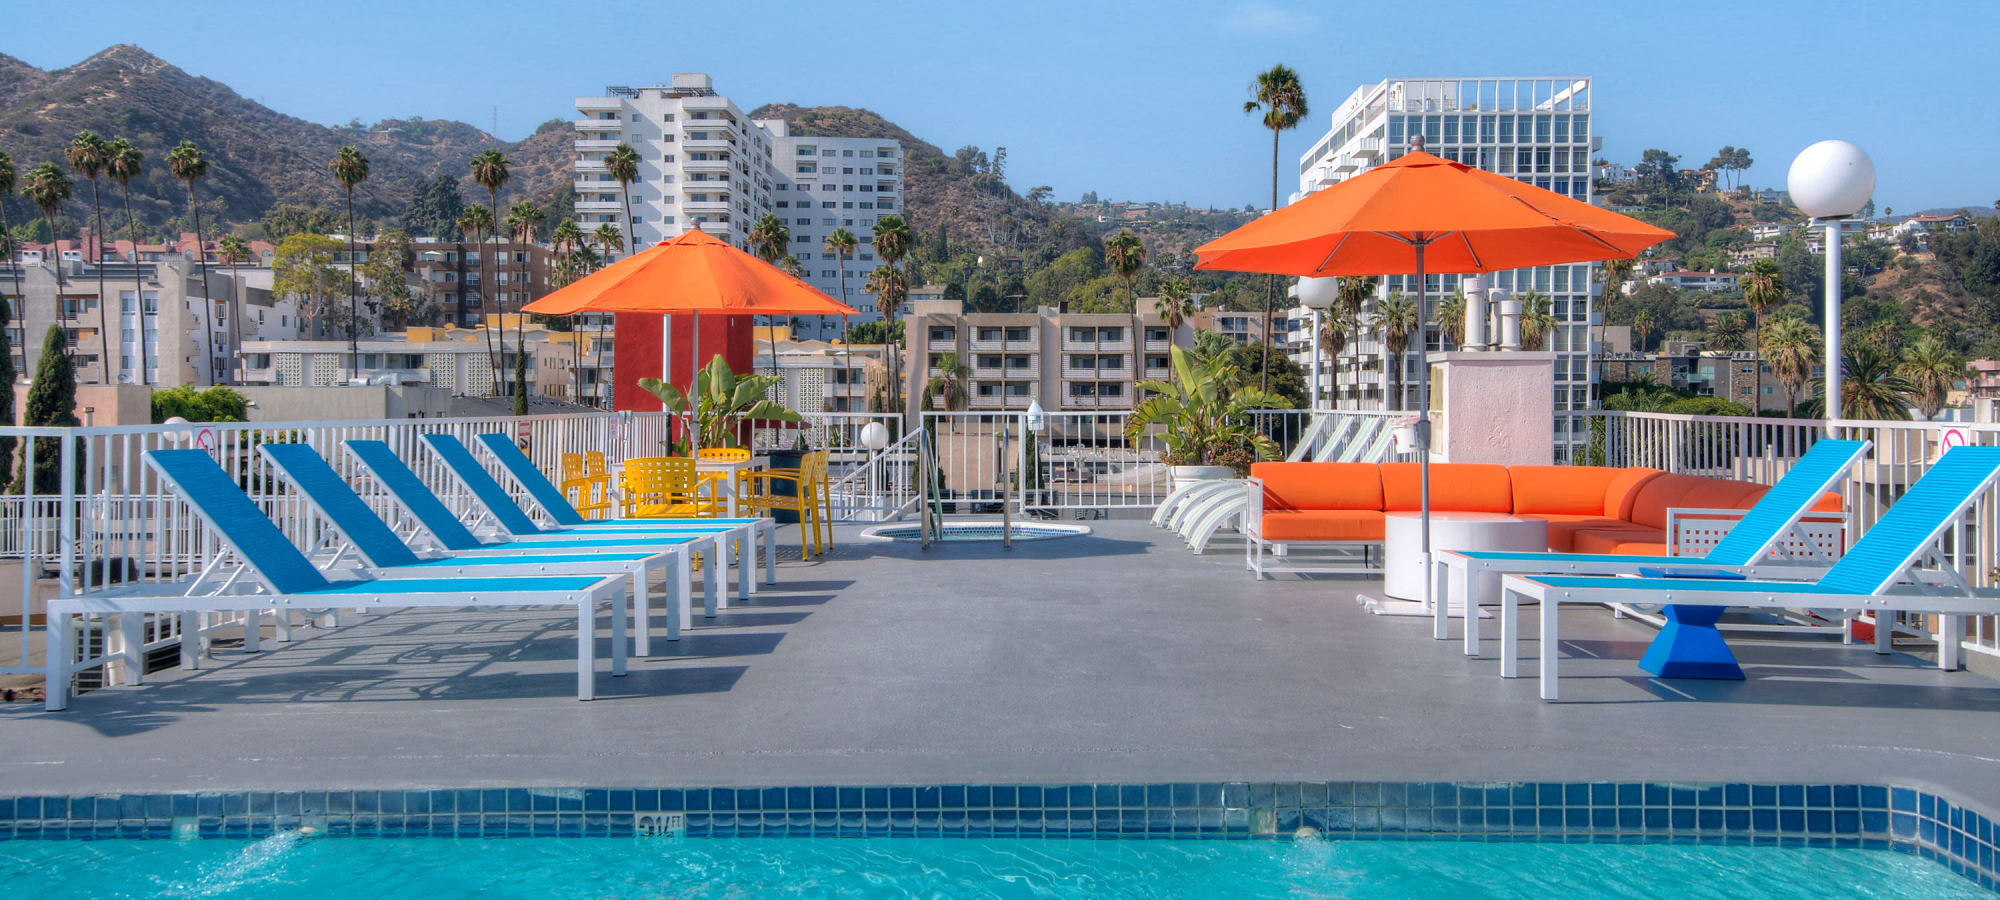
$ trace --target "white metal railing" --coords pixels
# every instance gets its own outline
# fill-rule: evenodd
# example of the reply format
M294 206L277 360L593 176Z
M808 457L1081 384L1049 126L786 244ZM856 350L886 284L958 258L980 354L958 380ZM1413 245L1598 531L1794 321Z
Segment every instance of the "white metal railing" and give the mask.
M865 455L843 472L829 477L829 500L833 521L846 522L888 521L900 518L913 510L918 497L914 481L914 467L918 459L922 428L909 433L875 453Z
M1583 414L1592 426L1582 461L1617 466L1647 466L1680 473L1771 484L1780 478L1815 441L1829 434L1828 423L1822 420L1675 415L1658 413L1605 412ZM2000 425L1951 422L1894 422L1835 420L1829 429L1839 437L1871 441L1871 453L1851 471L1840 489L1852 526L1844 532L1850 545L1892 506L1952 442L2000 447ZM2000 488L1977 500L1963 523L1947 532L1944 552L1973 586L1994 586L2000 567ZM1957 637L1963 650L2000 657L2000 616L1968 617L1966 633ZM1952 637L1937 634L1942 618L1904 615L1897 626L1947 641Z

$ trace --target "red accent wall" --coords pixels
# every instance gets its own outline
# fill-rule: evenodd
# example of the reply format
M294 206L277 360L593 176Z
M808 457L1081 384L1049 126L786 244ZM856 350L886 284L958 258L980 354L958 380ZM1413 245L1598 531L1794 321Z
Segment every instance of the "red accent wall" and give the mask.
M661 315L637 313L618 313L613 320L614 377L614 405L619 410L657 412L662 408L657 398L637 386L638 378L662 376ZM700 319L699 350L703 363L720 353L734 370L740 373L752 371L754 347L754 318L746 316L705 316ZM672 331L672 376L670 382L685 391L690 384L694 316L677 313Z

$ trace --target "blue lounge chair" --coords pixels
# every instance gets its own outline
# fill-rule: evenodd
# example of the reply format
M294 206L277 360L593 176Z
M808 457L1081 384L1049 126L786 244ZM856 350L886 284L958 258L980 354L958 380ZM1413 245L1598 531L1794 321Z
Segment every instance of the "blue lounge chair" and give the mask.
M49 601L46 655L46 708L59 711L67 706L75 636L72 616L90 613L121 616L128 635L127 683L136 685L141 667L136 657L138 613L180 613L184 618L183 664L198 665L199 616L209 612L248 612L247 628L260 628L263 615L330 608L493 607L557 606L574 608L577 619L577 696L580 701L594 698L596 617L603 606L611 611L613 675L624 675L626 662L623 608L626 579L618 577L421 578L329 580L256 506L204 450L148 450L144 460L211 531L241 566L248 579L231 578L211 585L208 571L177 597L126 590L57 598Z
M746 596L752 591L758 538L763 540L768 583L775 581L775 544L772 540L773 521L764 518L626 519L586 520L563 500L560 507L569 512L552 527L540 526L484 468L461 441L449 434L429 433L419 439L468 494L483 507L502 531L515 538L544 538L583 535L674 533L691 529L705 531L724 529L733 534L739 569L739 591ZM548 483L536 473L535 480Z
M1969 588L1961 574L1944 567L1917 575L1912 568L1934 554L1937 539L2000 479L2000 447L1959 446L1948 451L1815 583L1751 579L1736 580L1671 577L1504 576L1502 588L1502 675L1515 676L1518 640L1518 605L1524 600L1540 602L1539 667L1541 698L1557 700L1558 610L1562 603L1654 602L1679 606L1813 609L1876 613L1876 651L1887 654L1890 623L1882 616L1902 611L1943 615L1942 635L1962 635L1962 616L2000 613L2000 590ZM1957 668L1957 639L1941 642L1940 666Z
M1502 551L1441 551L1434 557L1434 638L1448 638L1448 614L1455 598L1465 611L1464 652L1477 656L1479 644L1477 606L1497 602L1502 574L1567 574L1624 575L1662 566L1693 565L1753 577L1804 579L1816 576L1830 565L1826 562L1767 558L1782 540L1793 533L1802 518L1828 491L1833 490L1870 445L1868 441L1827 439L1816 442L1768 492L1746 512L1725 537L1701 557Z
M290 483L299 496L330 524L347 546L335 555L336 564L350 548L360 557L369 575L376 577L500 577L558 575L621 575L630 578L635 614L635 655L650 655L650 576L655 570L665 577L670 590L668 640L679 640L683 619L690 615L688 547L702 536L694 534L657 539L661 544L629 551L612 548L577 548L558 542L512 542L494 545L481 545L432 557L419 556L309 444L266 444L258 450Z
M726 601L717 584L727 538L736 533L728 526L659 531L587 533L545 532L523 540L504 539L493 543L482 542L419 477L383 441L352 439L342 442L346 451L388 494L406 516L438 546L446 551L467 552L490 548L534 552L585 550L640 550L672 545L679 538L692 535L697 541L695 548L703 558L705 614L711 618ZM512 508L512 516L526 516L510 503L501 510ZM682 616L678 627L685 628L692 624L688 616Z

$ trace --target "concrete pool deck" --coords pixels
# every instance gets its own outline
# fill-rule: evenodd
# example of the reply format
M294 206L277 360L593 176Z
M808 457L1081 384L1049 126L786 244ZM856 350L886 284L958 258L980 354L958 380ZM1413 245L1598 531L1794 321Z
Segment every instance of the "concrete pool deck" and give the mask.
M378 614L250 656L226 650L200 672L161 671L146 686L90 692L58 714L27 704L0 705L0 795L338 788L1273 781L1735 781L1899 783L1945 789L1993 809L2000 798L2000 683L1968 672L1941 672L1917 657L1801 639L1732 639L1748 682L1658 681L1634 667L1654 630L1591 608L1563 611L1564 701L1542 703L1532 676L1533 623L1525 625L1523 679L1497 678L1497 627L1487 627L1483 659L1431 638L1429 619L1372 616L1352 600L1372 582L1287 576L1255 583L1230 551L1192 557L1170 536L1137 521L1094 521L1092 536L998 546L861 541L842 528L840 549L822 562L781 564L778 584L673 643L655 638L655 654L614 680L601 660L597 702L574 701L572 627L550 610Z

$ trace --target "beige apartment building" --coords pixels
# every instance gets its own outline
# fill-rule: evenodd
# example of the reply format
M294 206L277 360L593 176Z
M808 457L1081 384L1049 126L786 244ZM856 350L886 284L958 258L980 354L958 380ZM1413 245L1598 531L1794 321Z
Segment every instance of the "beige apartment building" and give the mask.
M942 374L942 356L953 353L967 369L967 411L1025 411L1033 401L1049 411L1127 411L1138 401L1138 381L1167 377L1173 345L1191 346L1194 330L1190 322L1173 331L1155 314L1060 313L1046 306L1034 312L965 314L961 301L940 300L915 303L905 319L907 337L903 363L904 388L913 410L931 378Z

